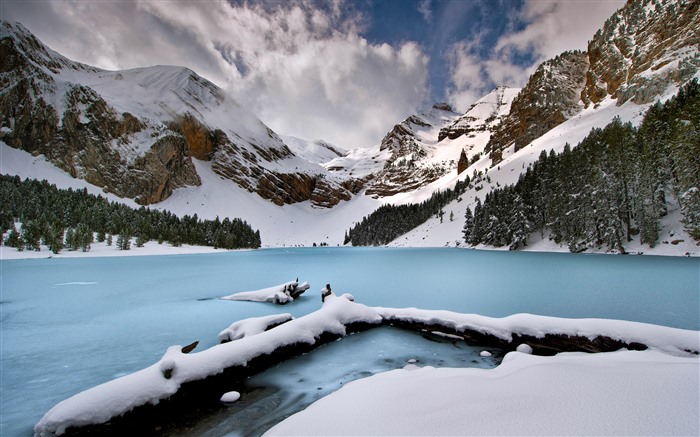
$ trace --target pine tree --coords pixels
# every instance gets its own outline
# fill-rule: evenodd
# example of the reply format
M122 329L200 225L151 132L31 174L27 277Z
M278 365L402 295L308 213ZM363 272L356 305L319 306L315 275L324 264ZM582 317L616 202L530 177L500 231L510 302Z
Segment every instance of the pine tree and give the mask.
M61 227L49 224L45 229L44 238L44 243L54 254L58 254L64 248L63 241L63 237L64 231Z
M24 243L25 248L28 250L40 251L41 230L39 226L39 223L33 220L32 220L22 223L20 231L21 237Z
M467 206L465 213L465 223L463 229L463 238L465 243L469 243L469 239L474 222L474 218L471 209Z
M128 233L124 232L118 235L116 243L117 249L122 250L130 250L131 246L131 235Z
M13 224L9 232L4 241L4 245L10 247L16 248L20 251L24 249L24 245L21 239L20 234L17 230L15 225Z
M80 223L77 227L75 231L75 236L77 247L81 249L84 253L85 252L89 251L94 240L93 234L86 224Z
M141 234L139 234L136 238L136 247L142 248L144 245L148 240Z

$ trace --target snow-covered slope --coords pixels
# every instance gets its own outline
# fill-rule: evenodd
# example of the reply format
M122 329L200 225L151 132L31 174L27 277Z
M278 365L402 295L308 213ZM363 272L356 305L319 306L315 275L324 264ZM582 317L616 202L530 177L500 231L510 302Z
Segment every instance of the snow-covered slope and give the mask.
M342 244L345 230L381 205L420 202L470 176L473 187L443 210L454 220L433 219L394 241L391 245L426 246L460 245L465 210L496 187L514 183L543 150L560 152L566 143L575 146L594 127L603 127L616 116L636 124L651 101L669 98L687 79L698 76L698 3L651 2L642 0L628 4L611 18L589 44L589 52L567 52L542 64L523 90L499 87L476 102L465 114L457 114L441 103L396 125L377 146L344 151L323 142L278 136L216 87L185 68L160 66L117 72L104 71L70 61L42 45L21 25L2 24L3 44L15 44L14 71L2 74L9 86L0 90L2 121L0 139L12 147L30 152L25 155L12 154L12 165L2 164L2 172L45 179L37 163L42 157L67 172L133 203L131 199L180 214L197 214L201 218L240 217L261 231L264 246ZM680 211L672 205L662 222L661 243L653 251L631 243L630 252L686 254L699 252L680 225ZM528 248L538 250L567 250L555 247L545 238L538 242L534 235ZM23 94L11 85L27 77L33 85ZM34 112L29 120L23 119L17 101ZM672 247L662 241L686 240ZM457 162L464 150L467 164ZM75 138L73 146L59 138ZM53 183L56 171L47 172ZM59 178L64 184L71 180L68 176ZM26 132L41 133L30 138ZM86 185L76 179L75 186Z
M616 106L616 100L608 98L595 108L590 107L551 130L524 148L514 152L514 146L504 150L503 161L495 167L491 167L492 163L488 156L483 156L463 173L471 177L475 174L482 174L473 181L473 185L459 199L448 204L444 209L447 215L454 213L455 221L441 220L437 217L430 218L427 222L393 241L389 246L429 247L442 246L463 246L464 242L462 233L466 208L473 209L477 198L483 200L486 194L496 187L514 184L529 164L537 160L542 151L560 153L566 144L576 145L595 127L601 128L608 124L613 117L618 116L624 122L640 123L648 105L637 105L629 101L621 106ZM700 255L700 249L683 228L679 209L676 205L663 220L660 236L661 243L654 248L643 246L638 242L638 237L629 245L628 250L633 253L641 252L649 254L670 255ZM422 196L417 192L412 194L411 199L424 199L434 190L453 186L457 179L464 179L465 175L459 176L454 171L423 191ZM533 240L525 250L544 251L568 251L568 247L560 247L546 238L540 239L533 235ZM665 100L673 95L675 88L671 87L661 98ZM677 245L669 245L670 240L685 240Z
M106 71L71 61L45 46L20 24L1 23L0 36L5 62L2 73L3 87L0 91L0 139L8 145L37 155L42 154L53 164L76 177L143 204L157 203L167 198L175 188L200 185L201 181L192 163L193 158L211 162L214 171L250 192L280 205L310 200L316 206L331 206L351 196L334 178L325 178L325 170L316 159L308 160L294 154L277 134L215 85L184 67L159 66L119 71Z

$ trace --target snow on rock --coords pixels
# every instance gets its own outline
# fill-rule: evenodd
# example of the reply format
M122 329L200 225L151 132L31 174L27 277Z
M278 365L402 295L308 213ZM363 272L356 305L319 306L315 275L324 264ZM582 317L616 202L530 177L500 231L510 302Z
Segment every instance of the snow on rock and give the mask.
M697 434L698 398L698 351L700 344L700 332L627 321L599 319L568 319L522 314L499 318L432 310L375 308L351 302L348 298L330 294L318 311L253 335L273 319L249 319L240 323L234 331L244 334L238 340L218 345L197 353L183 354L180 346L170 346L160 361L145 369L89 389L61 402L48 411L35 427L35 436L61 435L69 428L104 423L133 409L175 397L182 384L213 378L230 368L244 368L253 360L291 346L307 344L306 352L327 339L345 336L349 326L376 326L404 321L418 327L428 322L434 326L452 327L457 332L472 330L509 342L517 335L540 337L551 335L595 337L605 336L629 343L638 342L650 347L648 351L592 354L569 353L545 358L516 352L508 354L499 368L489 371L478 369L434 369L408 364L409 373L399 370L351 384L352 389L337 392L274 428L272 435L296 433L335 434L443 434L500 434L577 433L631 434L646 433ZM503 411L511 415L506 422L493 417ZM415 393L421 393L421 402L415 402ZM280 321L290 315L280 315Z
M534 352L533 351L532 347L527 344L524 343L517 346L516 351L519 352L527 354L531 354Z
M221 402L227 403L231 403L236 402L239 398L240 400L240 393L236 391L232 391L224 394L220 399Z
M291 281L286 283L254 291L239 292L228 296L221 297L220 299L225 300L243 301L266 302L281 304L289 303L299 296L311 286L306 282L299 284L298 281Z
M218 338L222 343L237 340L245 337L249 337L266 331L294 319L288 312L283 314L249 318L235 322L225 330L218 334Z
M481 357L491 357L492 355L492 353L488 351L484 350L485 351L481 351L480 354Z
M59 403L46 413L35 426L35 436L61 435L69 428L103 423L141 406L157 403L176 394L183 383L203 380L208 377L222 373L225 369L233 367L244 367L254 358L271 353L280 348L301 343L313 345L324 335L345 336L347 325L355 323L380 324L382 319L373 309L342 298L330 297L320 310L256 335L244 337L239 340L217 345L197 353L183 354L179 345L170 347L160 361L142 370L113 380L79 393Z
M673 357L657 351L622 351L596 354L564 353L549 357L536 356L515 352L507 354L501 365L493 369L412 367L382 373L352 382L275 426L264 435L283 435L699 435L699 392L700 364L697 357Z

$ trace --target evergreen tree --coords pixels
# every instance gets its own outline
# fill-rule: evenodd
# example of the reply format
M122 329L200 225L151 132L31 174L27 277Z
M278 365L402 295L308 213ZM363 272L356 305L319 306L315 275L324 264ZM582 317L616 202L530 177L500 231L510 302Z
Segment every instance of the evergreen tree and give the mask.
M44 235L43 239L44 243L54 254L58 254L63 249L64 245L63 246L64 231L61 227L50 224L46 226Z
M40 251L41 230L39 226L39 223L33 220L32 220L22 223L20 231L21 240L24 242L24 247L28 250Z
M20 234L17 230L15 225L13 224L9 232L4 241L4 245L22 250L24 249L24 244L20 236Z
M125 232L120 234L119 234L117 238L116 245L118 250L130 250L131 246L131 236L129 233Z

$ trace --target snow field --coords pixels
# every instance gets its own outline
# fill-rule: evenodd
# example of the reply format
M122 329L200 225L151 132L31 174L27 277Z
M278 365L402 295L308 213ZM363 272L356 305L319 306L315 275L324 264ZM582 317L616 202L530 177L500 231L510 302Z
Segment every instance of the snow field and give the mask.
M698 394L700 366L697 358L669 356L657 351L641 351L624 351L594 354L562 353L552 357L534 356L519 352L509 352L499 366L493 369L462 369L409 366L352 382L267 431L266 436L303 435L698 435L700 410Z

